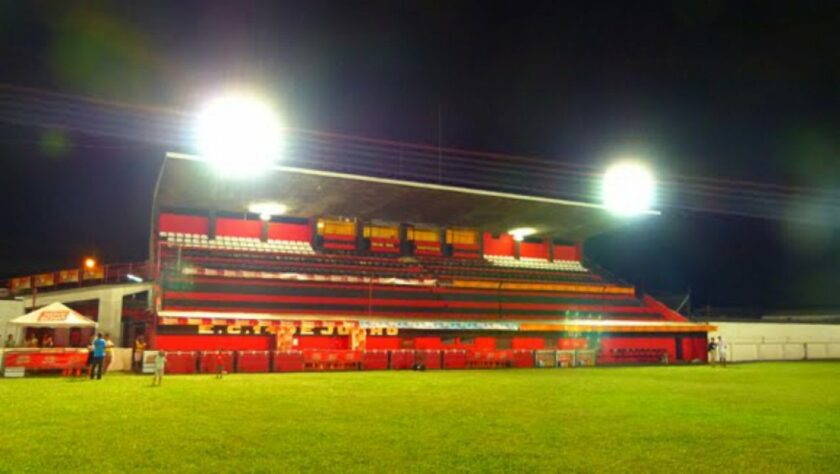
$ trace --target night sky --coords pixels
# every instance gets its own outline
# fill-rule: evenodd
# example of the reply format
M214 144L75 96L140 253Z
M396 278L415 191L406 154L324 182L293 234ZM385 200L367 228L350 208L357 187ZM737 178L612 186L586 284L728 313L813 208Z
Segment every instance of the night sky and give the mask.
M192 112L205 97L232 84L244 84L270 93L290 126L437 145L440 110L441 145L543 158L600 169L617 151L641 152L659 174L778 184L783 189L817 190L829 203L815 219L799 220L795 195L775 213L758 214L729 203L725 213L688 210L673 198L660 217L633 224L587 242L587 255L613 272L655 294L692 291L694 305L775 309L840 306L840 211L840 144L840 5L836 2L705 1L651 2L458 2L454 1L334 2L0 2L0 83L124 103ZM0 127L0 277L77 265L83 255L94 253L107 263L145 259L149 207L155 175L166 147L162 144L56 129L45 116L40 126L13 122L8 115Z

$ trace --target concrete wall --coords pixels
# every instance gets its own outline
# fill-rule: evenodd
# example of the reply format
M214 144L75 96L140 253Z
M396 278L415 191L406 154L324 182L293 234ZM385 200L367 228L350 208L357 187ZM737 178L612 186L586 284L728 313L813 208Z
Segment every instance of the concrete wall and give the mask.
M731 361L792 360L840 359L840 325L820 324L712 322L719 330L708 334L714 337L722 336L728 351L727 358Z
M97 332L109 333L113 341L118 344L121 340L122 324L122 313L123 297L129 295L147 291L151 294L152 284L148 282L144 283L136 283L94 286L40 293L37 299L37 304L41 306L56 302L61 302L65 304L79 301L98 300L98 323ZM28 298L24 300L24 305L32 306L32 300Z
M25 314L24 303L18 300L0 300L0 335L2 335L2 341L5 341L9 332L15 336L16 341L20 342L22 331L18 327L5 324L10 320L16 318ZM0 342L0 347L3 347L3 342Z

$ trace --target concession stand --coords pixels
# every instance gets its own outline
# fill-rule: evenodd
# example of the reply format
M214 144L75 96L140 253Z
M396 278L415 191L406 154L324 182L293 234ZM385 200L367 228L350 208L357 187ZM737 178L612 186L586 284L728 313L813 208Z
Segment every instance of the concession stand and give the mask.
M3 365L6 375L15 374L19 377L25 371L61 371L66 375L73 373L79 374L87 364L88 351L86 347L22 347L18 348L7 348L3 354L4 358ZM96 328L97 323L60 303L54 303L9 321L7 324L29 329L35 329L48 328L57 331L70 331L76 329Z

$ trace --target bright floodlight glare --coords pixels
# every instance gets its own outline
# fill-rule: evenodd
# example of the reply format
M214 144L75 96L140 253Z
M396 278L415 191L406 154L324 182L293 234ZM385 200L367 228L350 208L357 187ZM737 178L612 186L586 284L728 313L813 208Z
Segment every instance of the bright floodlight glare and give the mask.
M96 260L93 258L88 257L84 261L84 267L88 269L93 269L96 265Z
M513 236L514 240L518 241L522 241L526 237L532 235L536 233L536 229L531 227L522 227L520 228L515 228L508 231L509 234Z
M281 215L285 214L287 208L285 205L275 202L257 202L249 204L248 211L252 213L259 214L261 220L267 221L271 219L272 216Z
M267 171L280 157L282 141L282 127L275 113L269 105L253 97L244 95L231 95L211 101L199 114L196 125L196 138L199 155L223 176L236 178L253 177Z
M624 216L631 216L641 214L651 210L655 195L655 181L651 172L644 166L636 162L622 162L611 166L604 175L602 185L602 196L604 206L613 213Z

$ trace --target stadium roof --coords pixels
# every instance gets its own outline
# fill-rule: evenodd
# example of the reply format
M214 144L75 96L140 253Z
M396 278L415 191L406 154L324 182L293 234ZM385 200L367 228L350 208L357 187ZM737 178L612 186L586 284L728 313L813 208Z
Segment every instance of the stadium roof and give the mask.
M245 213L250 203L273 200L287 206L286 215L296 217L351 217L374 220L443 226L473 227L492 232L504 232L516 227L534 227L538 234L575 241L595 235L620 225L621 221L598 205L543 197L522 195L299 168L277 167L261 178L243 180L224 179L191 155L170 153L159 188L158 203L159 207Z

